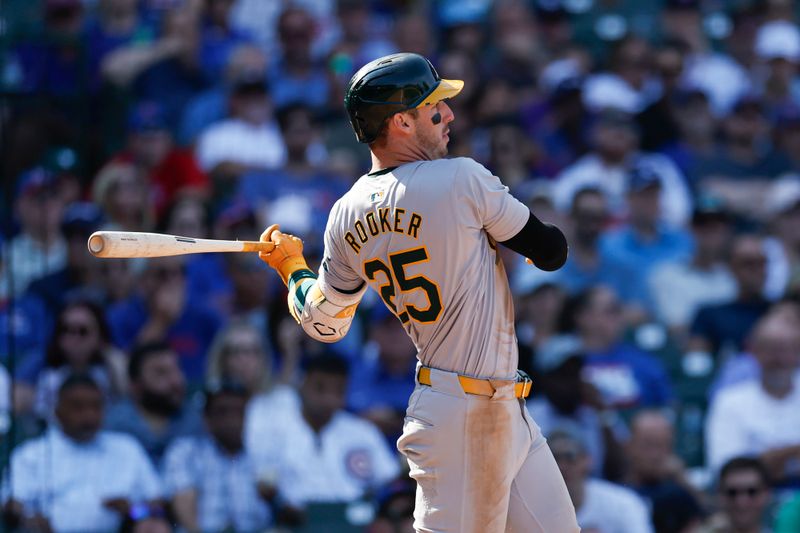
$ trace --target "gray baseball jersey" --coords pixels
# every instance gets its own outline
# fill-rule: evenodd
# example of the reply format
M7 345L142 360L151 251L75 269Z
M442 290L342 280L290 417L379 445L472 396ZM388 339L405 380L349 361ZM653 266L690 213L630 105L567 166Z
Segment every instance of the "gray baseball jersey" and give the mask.
M419 360L427 366L471 376L511 380L516 374L518 356L511 295L503 265L498 256L495 242L510 239L523 228L529 217L529 208L509 194L507 187L480 164L468 157L407 163L390 170L362 176L332 208L325 232L325 251L319 282L342 292L356 292L366 281L400 320L417 348Z

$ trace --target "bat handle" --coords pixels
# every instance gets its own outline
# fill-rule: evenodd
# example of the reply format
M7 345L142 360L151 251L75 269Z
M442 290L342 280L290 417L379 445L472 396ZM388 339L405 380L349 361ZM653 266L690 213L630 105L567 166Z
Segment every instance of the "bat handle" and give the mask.
M242 251L247 252L260 252L269 253L273 251L276 245L272 242L247 241L243 241L243 247Z

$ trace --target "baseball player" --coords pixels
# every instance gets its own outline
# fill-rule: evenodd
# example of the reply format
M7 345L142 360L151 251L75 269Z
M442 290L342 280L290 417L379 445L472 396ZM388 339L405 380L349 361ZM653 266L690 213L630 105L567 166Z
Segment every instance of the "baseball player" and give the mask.
M373 288L402 324L418 349L417 385L411 397L398 449L406 456L417 487L414 528L419 532L539 532L556 533L580 531L566 486L541 431L528 414L523 402L530 390L530 380L517 371L518 357L511 296L506 275L497 251L498 242L523 255L543 270L556 270L567 260L567 242L559 229L538 220L527 207L512 196L498 178L470 158L442 159L447 153L449 124L455 117L445 100L459 94L464 81L441 79L427 58L404 52L380 58L365 65L353 76L346 90L345 105L358 141L369 144L373 167L332 208L324 235L325 252L319 274L312 273L303 258L301 241L271 225L260 237L277 245L272 253L260 255L283 279L289 290L289 311L312 338L334 343L348 332L356 307L369 286Z

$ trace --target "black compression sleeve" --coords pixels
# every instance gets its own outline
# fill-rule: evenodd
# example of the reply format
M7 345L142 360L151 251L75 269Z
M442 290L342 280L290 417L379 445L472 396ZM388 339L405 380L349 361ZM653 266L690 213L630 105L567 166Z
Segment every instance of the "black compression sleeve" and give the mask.
M500 243L516 252L532 260L535 266L544 271L553 271L559 269L566 261L568 253L568 246L565 236L557 227L540 221L532 212L526 224L513 238Z

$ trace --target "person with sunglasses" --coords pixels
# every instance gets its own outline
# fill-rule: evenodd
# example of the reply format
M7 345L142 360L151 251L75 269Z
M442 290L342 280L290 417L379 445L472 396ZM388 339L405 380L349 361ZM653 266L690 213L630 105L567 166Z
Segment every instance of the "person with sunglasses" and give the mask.
M701 529L700 533L767 533L771 531L765 522L766 513L771 501L771 493L767 469L759 459L747 456L739 456L731 459L725 463L720 471L717 485L719 502L719 512L713 515Z

